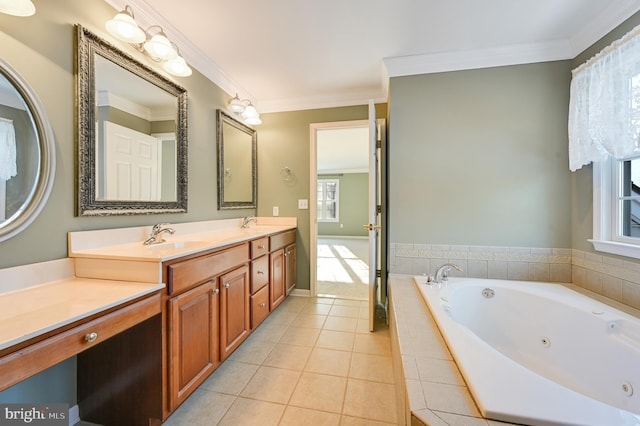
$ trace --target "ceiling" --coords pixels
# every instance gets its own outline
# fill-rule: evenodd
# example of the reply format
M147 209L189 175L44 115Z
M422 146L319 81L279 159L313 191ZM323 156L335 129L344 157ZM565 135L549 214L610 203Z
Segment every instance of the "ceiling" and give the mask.
M128 3L133 9L138 23L145 28L153 24L160 24L191 65L232 96L237 92L241 98L249 98L261 113L267 112L366 104L369 98L381 103L387 100L388 77L566 59L571 59L640 9L640 0L269 0L224 1L220 0L190 0L182 3L171 0L105 0L119 11Z

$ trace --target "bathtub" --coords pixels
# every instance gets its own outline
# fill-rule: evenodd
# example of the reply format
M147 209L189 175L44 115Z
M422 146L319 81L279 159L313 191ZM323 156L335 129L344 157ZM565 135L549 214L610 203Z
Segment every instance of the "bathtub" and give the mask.
M640 425L640 320L559 284L468 278L450 278L447 284L428 285L424 277L413 277L433 316L482 414L485 418L532 425L590 425L597 426Z

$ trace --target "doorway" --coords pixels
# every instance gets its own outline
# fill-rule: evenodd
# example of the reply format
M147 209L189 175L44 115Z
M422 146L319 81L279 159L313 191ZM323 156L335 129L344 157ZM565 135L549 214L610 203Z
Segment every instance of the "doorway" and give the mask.
M354 121L313 124L311 131L311 177L315 184L315 196L312 200L311 248L314 252L311 257L312 278L311 287L313 295L326 297L367 301L369 297L369 251L368 230L362 226L368 222L369 136L369 120L358 120Z

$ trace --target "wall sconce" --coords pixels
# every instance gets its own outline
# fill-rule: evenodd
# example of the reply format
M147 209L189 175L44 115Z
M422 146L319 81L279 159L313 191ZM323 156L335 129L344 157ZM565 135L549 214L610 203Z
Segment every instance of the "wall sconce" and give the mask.
M144 31L135 21L133 10L127 5L124 10L115 15L112 19L106 22L105 26L108 32L119 40L127 42L156 62L162 62L162 68L168 73L175 76L186 77L191 75L192 71L184 59L180 56L178 48L175 44L168 39L162 28L158 25L152 25Z
M36 10L35 6L31 0L0 0L0 13L16 16L24 17L31 16L35 14Z
M246 99L240 99L236 93L235 97L230 100L227 109L235 116L241 119L245 123L249 125L258 125L262 124L259 114L256 109L252 104L250 100Z

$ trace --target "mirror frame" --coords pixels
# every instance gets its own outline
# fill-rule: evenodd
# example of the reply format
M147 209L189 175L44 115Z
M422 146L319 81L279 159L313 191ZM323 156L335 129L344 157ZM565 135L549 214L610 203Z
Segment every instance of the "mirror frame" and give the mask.
M257 131L254 129L238 121L221 109L217 109L217 147L218 169L217 177L218 203L218 209L222 210L252 208L257 208ZM252 199L245 201L224 201L224 134L223 127L225 123L251 136L251 142L252 146L251 153L251 160L252 164L251 168L252 174L251 183L252 187L251 189Z
M55 140L52 129L44 108L36 94L27 82L6 62L0 58L0 73L11 83L22 99L28 109L34 124L40 150L40 162L36 181L31 189L31 193L16 215L0 223L0 242L7 240L17 235L30 225L40 213L44 207L52 190L55 176L56 163Z
M82 216L96 216L171 213L187 213L188 172L187 167L187 90L158 73L94 34L77 23L76 28L76 36L77 120L77 163L77 215ZM177 159L177 184L175 201L134 201L96 200L96 128L94 124L96 119L95 66L94 55L99 55L114 63L176 97L177 104L176 131Z

